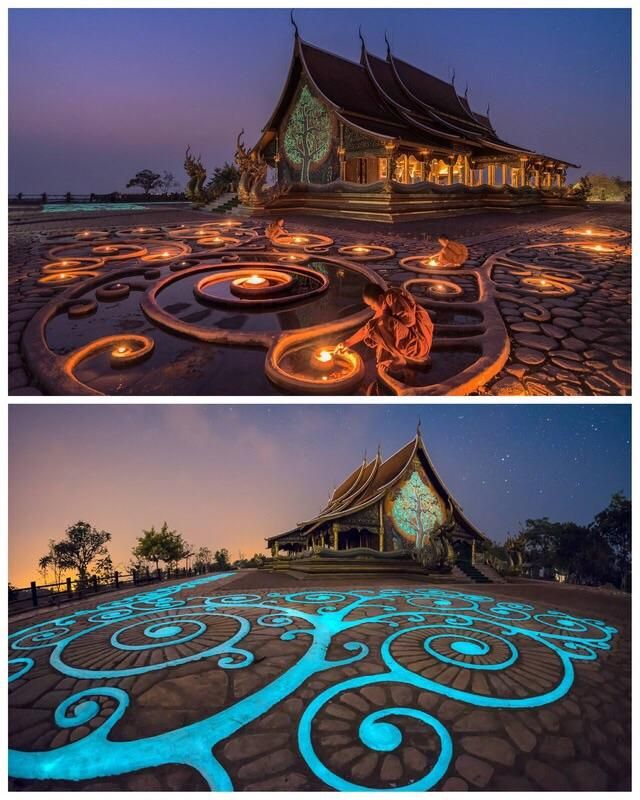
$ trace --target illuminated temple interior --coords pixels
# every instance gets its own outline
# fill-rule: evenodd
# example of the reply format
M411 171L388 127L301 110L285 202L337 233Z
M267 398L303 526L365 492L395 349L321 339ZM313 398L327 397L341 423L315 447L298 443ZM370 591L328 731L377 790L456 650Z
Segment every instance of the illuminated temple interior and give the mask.
M404 187L427 195L437 187L487 187L513 190L530 188L543 196L552 192L561 196L570 162L509 143L498 135L488 114L472 110L467 91L459 95L454 79L447 82L398 58L387 44L386 59L371 54L362 39L360 63L356 63L302 41L295 27L294 49L285 86L275 109L251 155L267 164L278 189L288 188L284 196L277 191L261 198L248 192L243 199L246 205L268 208L296 208L329 215L375 218L375 208L355 209L346 192L381 183L387 189ZM391 211L397 216L414 216L428 210L416 197L411 211L399 206ZM496 202L496 198L477 198L475 204ZM336 189L332 192L319 193L322 186ZM305 195L303 188L317 196L313 199Z
M454 563L473 564L476 556L476 544L486 542L486 537L465 516L461 507L451 495L436 470L418 431L413 439L387 459L383 459L379 451L372 460L365 459L334 490L325 508L311 520L299 524L291 530L267 539L273 557L279 560L273 566L322 572L323 565L331 569L339 568L338 556L348 564L347 569L357 568L358 561L365 568L374 559L376 568L406 568L406 562L417 553L423 554L421 564L428 570L439 568L446 570Z

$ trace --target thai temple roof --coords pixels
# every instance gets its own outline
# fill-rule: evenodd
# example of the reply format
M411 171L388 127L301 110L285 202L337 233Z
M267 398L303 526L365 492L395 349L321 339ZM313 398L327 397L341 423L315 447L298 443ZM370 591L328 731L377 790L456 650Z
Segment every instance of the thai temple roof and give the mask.
M441 79L395 56L387 43L386 60L369 52L362 37L361 57L358 63L315 46L301 39L296 28L294 49L287 81L274 113L264 129L259 147L271 139L288 108L297 86L300 75L304 73L315 90L334 110L342 121L377 138L426 149L471 150L475 156L500 158L535 157L569 166L578 166L564 160L543 155L522 146L508 143L498 136L488 115L479 113L471 109L466 95L459 95L453 82Z
M383 460L378 452L370 462L366 459L347 476L333 492L327 504L314 518L298 524L294 529L267 539L269 543L286 538L294 539L301 535L306 535L323 523L339 519L362 510L380 501L389 490L403 477L417 455L422 462L435 486L447 500L457 521L479 538L487 538L464 515L462 509L453 498L435 469L418 430L415 437L388 458Z

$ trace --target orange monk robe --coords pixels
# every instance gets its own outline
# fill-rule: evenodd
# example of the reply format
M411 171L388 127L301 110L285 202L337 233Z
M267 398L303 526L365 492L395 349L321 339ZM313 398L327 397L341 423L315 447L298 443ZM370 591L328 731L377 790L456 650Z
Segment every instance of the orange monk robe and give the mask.
M416 363L426 362L432 345L433 335L433 324L428 313L409 293L402 289L390 289L384 295L382 313L375 316L365 327L365 343L370 347L387 351L393 356L400 356L409 361Z
M439 261L441 265L448 265L458 267L464 264L468 257L468 249L464 244L450 240L442 249L439 254Z
M284 227L277 222L273 222L268 225L265 230L265 237L272 241L278 237L282 235L287 235L288 233Z

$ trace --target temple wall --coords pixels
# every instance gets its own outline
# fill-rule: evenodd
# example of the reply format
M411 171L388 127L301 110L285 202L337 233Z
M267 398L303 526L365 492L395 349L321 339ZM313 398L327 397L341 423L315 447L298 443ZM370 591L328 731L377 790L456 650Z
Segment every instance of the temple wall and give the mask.
M325 184L339 179L340 171L338 151L338 125L334 112L315 93L306 80L301 78L290 107L280 127L279 134L279 143L278 179L280 183Z

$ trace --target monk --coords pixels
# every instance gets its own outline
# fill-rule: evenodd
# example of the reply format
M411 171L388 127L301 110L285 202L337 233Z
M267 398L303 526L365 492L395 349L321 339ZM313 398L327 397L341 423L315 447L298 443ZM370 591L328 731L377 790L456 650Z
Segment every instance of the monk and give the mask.
M449 267L459 267L463 265L468 257L468 249L464 244L450 240L448 236L441 234L437 237L442 249L438 253L436 257L440 266Z
M288 235L288 231L284 227L285 220L281 218L270 224L266 226L265 231L265 237L272 242L278 237L284 235Z
M352 346L362 341L376 352L376 360L379 366L388 367L401 367L409 364L418 365L426 363L431 349L433 337L433 324L427 311L406 290L399 288L392 288L385 290L377 284L368 283L363 290L363 301L374 310L373 318L336 349L338 351Z

